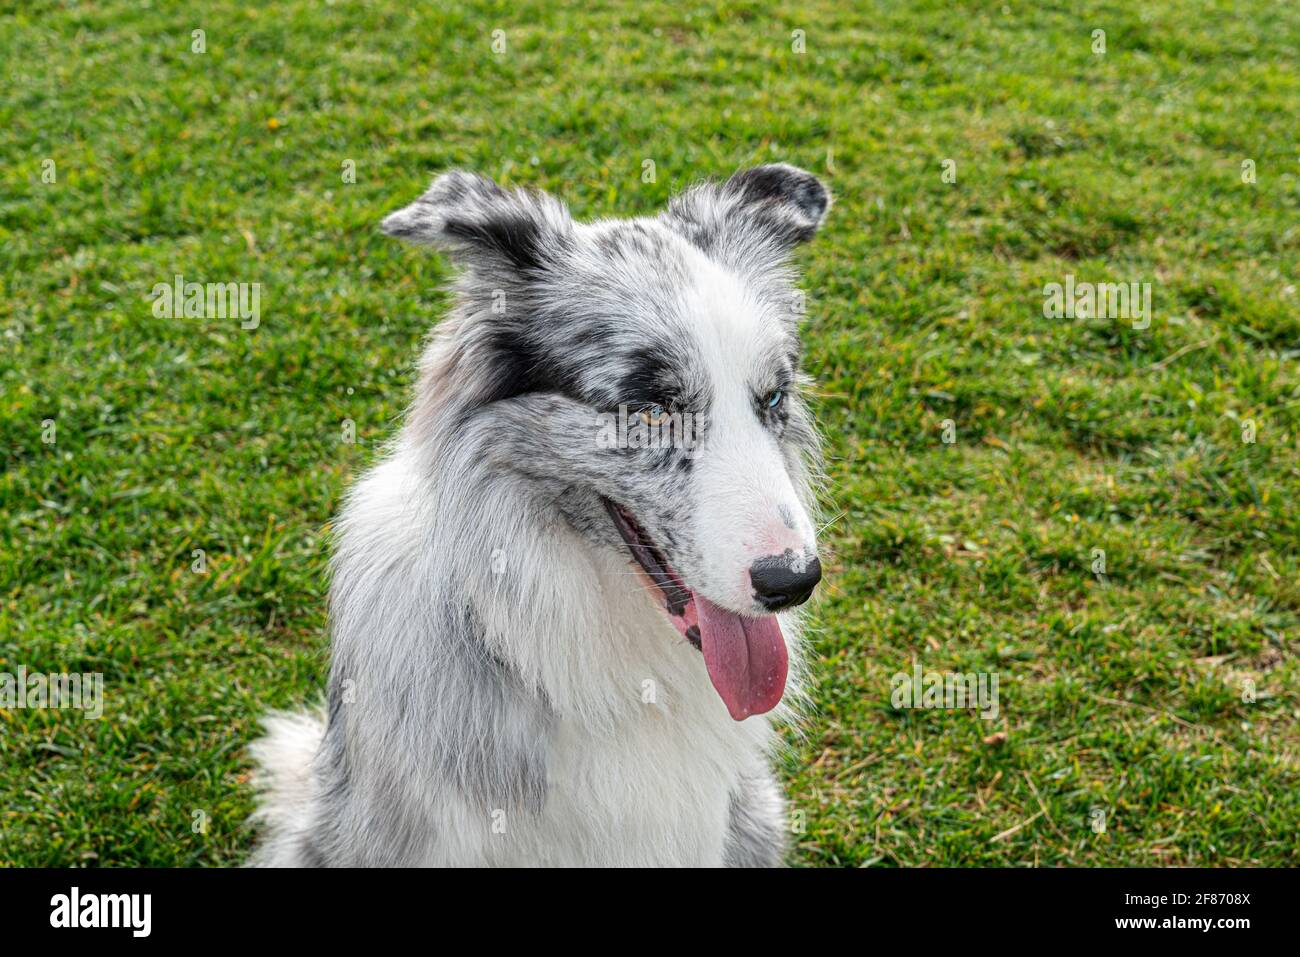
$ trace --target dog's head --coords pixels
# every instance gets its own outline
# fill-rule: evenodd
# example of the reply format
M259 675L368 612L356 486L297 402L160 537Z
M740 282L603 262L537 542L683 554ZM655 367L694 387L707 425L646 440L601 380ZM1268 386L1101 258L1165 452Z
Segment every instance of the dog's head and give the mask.
M735 719L770 710L781 699L789 663L776 613L807 600L821 576L805 478L806 457L816 450L815 432L800 392L798 327L803 301L788 264L793 247L812 238L831 205L828 191L814 175L788 165L766 165L739 172L723 183L704 183L679 194L658 217L576 224L562 203L545 194L504 189L485 177L459 172L445 173L415 202L385 218L382 229L392 236L439 245L464 267L455 353L474 359L466 408L488 414L505 409L536 415L539 448L525 469L532 478L555 485L570 522L598 546L624 548L644 575L643 582L681 634L702 650L712 680ZM575 408L584 411L589 427L573 429Z

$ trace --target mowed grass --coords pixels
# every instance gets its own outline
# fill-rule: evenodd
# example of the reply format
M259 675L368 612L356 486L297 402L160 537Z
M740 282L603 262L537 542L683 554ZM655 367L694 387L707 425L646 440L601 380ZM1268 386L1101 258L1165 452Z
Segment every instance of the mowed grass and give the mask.
M763 3L497 3L420 10L403 2L0 5L0 391L0 670L103 672L106 716L97 722L70 711L0 709L0 862L21 865L211 865L239 863L250 845L247 746L263 713L318 696L325 672L327 527L349 482L376 456L407 402L420 340L446 307L447 262L379 236L376 222L451 165L557 192L581 218L649 213L687 182L769 160L796 162L824 176L837 197L827 228L799 257L808 287L807 359L828 444L828 581L814 610L811 712L781 763L798 825L791 862L806 865L1299 865L1300 301L1296 288L1300 222L1300 8L1290 3L1085 3L1069 14L1018 3L816 3L776 16ZM891 708L891 675L923 670L998 674L1000 714ZM261 283L261 321L155 318L149 293L178 274L191 281ZM1044 318L1043 285L1076 280L1152 283L1153 320Z

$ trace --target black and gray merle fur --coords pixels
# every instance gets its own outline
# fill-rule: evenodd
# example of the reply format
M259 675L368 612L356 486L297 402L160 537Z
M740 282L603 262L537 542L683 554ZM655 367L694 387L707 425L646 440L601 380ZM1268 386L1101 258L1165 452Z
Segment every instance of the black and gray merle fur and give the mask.
M783 849L783 801L767 760L774 739L767 715L732 722L710 685L700 654L674 631L652 591L642 585L604 502L626 505L692 589L739 613L759 613L737 577L753 540L781 534L809 554L816 543L810 480L817 449L815 430L800 391L800 304L789 255L819 229L831 201L824 184L803 170L778 163L682 191L657 217L577 223L558 199L463 172L443 173L423 196L383 221L386 234L443 249L460 267L453 309L430 336L405 424L383 460L356 483L338 524L331 590L332 660L325 714L277 714L255 748L262 834L253 862L264 865L774 865ZM592 440L594 418L620 407L693 409L709 422L702 450L598 448ZM800 697L797 617L780 616L794 666L787 700ZM787 398L774 412L761 401L776 388Z

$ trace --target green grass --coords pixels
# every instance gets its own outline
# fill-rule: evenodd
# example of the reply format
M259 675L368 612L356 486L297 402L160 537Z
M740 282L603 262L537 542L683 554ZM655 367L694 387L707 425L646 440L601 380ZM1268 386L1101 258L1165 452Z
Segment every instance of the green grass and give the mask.
M792 858L802 865L1299 865L1300 543L1300 139L1300 8L1292 3L1086 3L1087 12L1051 13L1024 3L819 3L776 17L762 4L502 3L415 12L402 3L17 3L0 3L0 453L0 670L104 672L106 719L48 710L0 710L0 863L230 865L247 852L250 799L244 750L262 713L318 694L326 663L324 588L329 523L348 484L376 455L407 402L419 340L446 305L447 262L382 238L376 222L452 164L558 192L581 217L647 213L687 182L762 161L789 160L824 175L838 198L826 230L800 257L809 293L807 356L829 449L829 582L816 609L813 712L782 767L805 827ZM1002 714L991 724L969 711L893 711L889 678L916 660L926 669L999 673ZM154 318L148 294L178 272L192 280L261 282L262 326L247 332L235 320ZM1043 318L1043 284L1079 280L1152 282L1155 318L1145 331L1120 320ZM206 30L207 53L190 53L191 29ZM1096 548L1106 551L1107 582L1091 573ZM340 442L342 420L356 422L358 443ZM207 574L191 572L193 549L206 551ZM506 30L507 53L492 53L492 30ZM1092 53L1093 29L1106 30L1106 55ZM793 30L806 30L806 54L791 52ZM43 160L56 160L57 182L42 183Z

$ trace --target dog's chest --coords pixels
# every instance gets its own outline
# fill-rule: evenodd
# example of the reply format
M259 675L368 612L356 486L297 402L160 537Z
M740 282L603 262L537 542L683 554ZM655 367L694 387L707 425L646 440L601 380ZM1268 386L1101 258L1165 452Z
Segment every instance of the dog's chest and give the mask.
M562 646L580 650L570 659L551 658L537 664L556 712L545 742L545 799L541 808L503 812L485 846L488 863L507 866L716 866L722 863L733 792L741 775L762 764L772 731L765 715L735 722L712 686L702 655L673 630L659 609L637 590L586 629L577 629ZM626 571L617 567L608 573L607 594L624 594L616 588Z
M648 723L634 731L626 728L617 740L597 739L576 728L558 728L548 770L547 798L543 810L517 822L521 829L512 854L502 845L507 857L518 857L517 863L542 863L559 866L709 866L721 864L731 787L740 770L729 755L695 753L677 731Z

